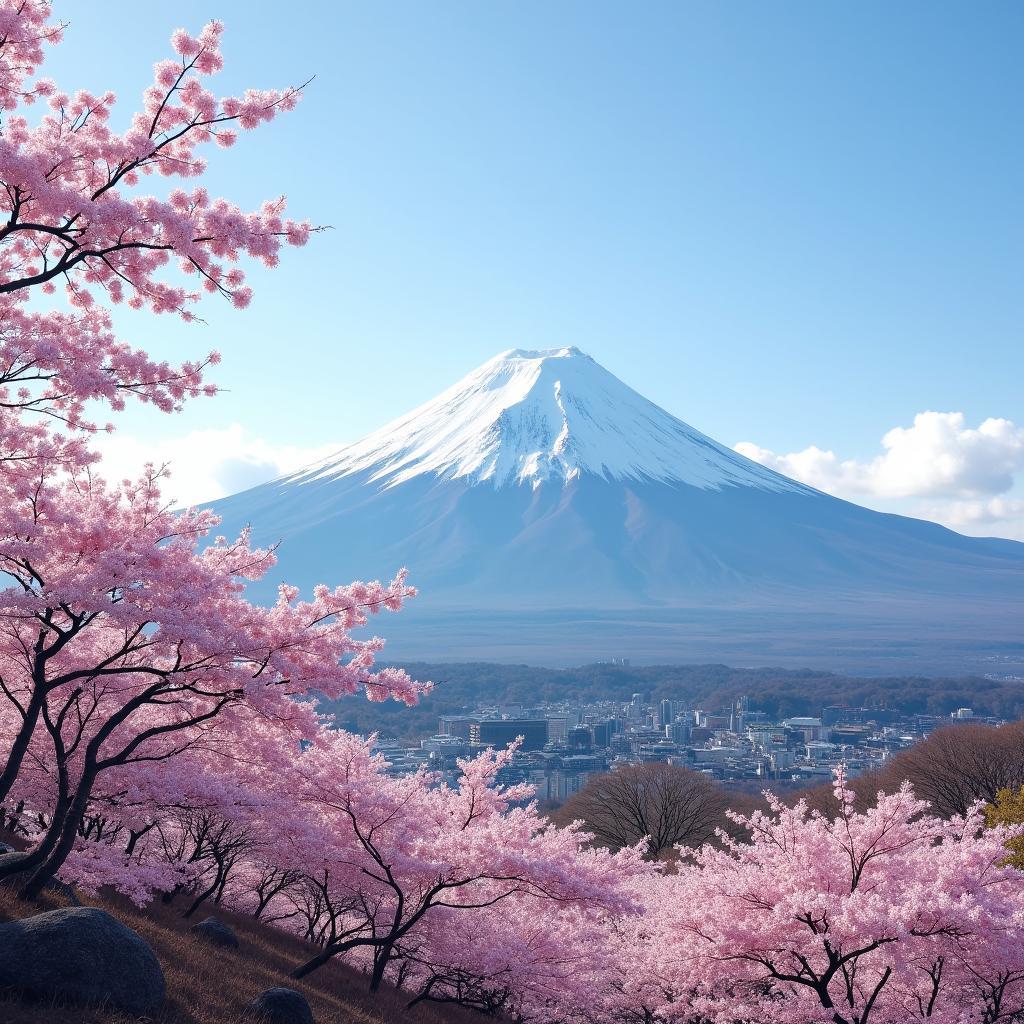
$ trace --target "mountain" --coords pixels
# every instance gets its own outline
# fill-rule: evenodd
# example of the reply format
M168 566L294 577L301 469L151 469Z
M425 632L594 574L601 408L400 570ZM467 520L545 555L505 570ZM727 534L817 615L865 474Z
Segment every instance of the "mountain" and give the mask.
M428 403L291 479L307 480L315 476L344 477L366 472L374 483L387 488L424 475L497 487L568 483L588 475L617 481L679 483L714 489L729 484L775 490L807 489L720 445L637 394L576 347L544 351L513 349L498 355Z
M256 589L256 597L270 598L280 579L301 585L382 576L405 564L422 595L399 616L379 624L397 656L455 660L485 657L563 664L616 656L648 661L722 659L737 664L803 663L867 671L903 668L1010 671L1024 656L1018 637L1024 593L1024 544L991 538L967 538L932 523L878 513L816 491L744 458L648 401L576 348L544 351L512 350L500 354L427 403L309 468L216 503L228 531L250 523L259 542L281 541L279 574Z

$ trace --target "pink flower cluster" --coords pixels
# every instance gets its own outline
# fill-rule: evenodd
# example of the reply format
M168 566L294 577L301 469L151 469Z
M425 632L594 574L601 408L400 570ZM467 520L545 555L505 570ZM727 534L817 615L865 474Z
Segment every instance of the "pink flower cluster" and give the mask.
M282 197L248 212L200 187L174 190L165 201L134 191L144 175L200 179L205 169L203 146L231 146L239 131L252 129L295 107L302 89L250 90L241 96L215 97L205 82L222 68L221 25L212 21L196 38L179 29L172 42L179 58L158 62L140 108L123 134L110 128L114 94L63 93L48 79L29 81L44 58L44 44L60 42L63 28L50 22L50 4L44 0L0 0L0 108L6 111L0 156L0 408L60 421L73 430L95 428L84 416L87 403L100 401L119 411L129 395L172 411L186 398L214 391L201 380L205 368L218 360L216 354L174 367L114 338L108 307L123 302L134 308L177 313L187 322L196 316L193 308L205 292L223 296L241 308L253 297L240 262L249 258L276 267L282 245L304 246L313 230L309 222L288 219ZM0 458L22 458L31 453L81 462L84 453L41 441L25 418L6 416L0 426ZM29 295L50 293L61 285L72 312L29 312L24 304ZM33 121L20 108L44 97L48 111Z

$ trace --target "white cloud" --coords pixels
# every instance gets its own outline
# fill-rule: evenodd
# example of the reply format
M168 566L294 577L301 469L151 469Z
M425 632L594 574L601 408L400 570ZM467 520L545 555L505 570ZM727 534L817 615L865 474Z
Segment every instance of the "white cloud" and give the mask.
M966 501L950 501L930 506L921 506L921 514L928 518L940 521L958 531L972 533L995 533L1024 540L1024 500L1000 496L984 500Z
M1024 502L1012 495L1018 474L1024 474L1024 429L1005 418L988 418L975 428L967 426L963 412L919 412L911 427L895 427L882 437L882 452L867 461L840 458L833 452L812 445L798 452L779 454L746 441L734 446L739 453L788 476L832 494L856 501L866 501L875 507L930 518L959 530L1024 538Z
M170 476L161 490L180 505L200 504L234 493L297 470L338 450L340 443L313 448L274 444L254 435L236 422L225 428L194 431L184 436L149 442L121 433L99 436L95 443L102 456L100 471L107 480L116 481L137 476L146 463L169 466Z

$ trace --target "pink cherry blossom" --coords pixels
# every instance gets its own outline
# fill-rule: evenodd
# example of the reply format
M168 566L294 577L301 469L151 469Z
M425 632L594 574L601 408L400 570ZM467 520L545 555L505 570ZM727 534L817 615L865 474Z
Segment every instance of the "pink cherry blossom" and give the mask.
M652 1007L658 1017L670 1021L734 1022L742 1019L791 1024L828 1020L834 1024L892 1024L924 1018L942 1024L1016 1019L1024 1007L1024 956L1021 952L1024 874L1003 865L1007 830L984 830L977 808L965 818L937 819L906 785L894 794L879 793L875 806L861 815L853 810L853 795L840 772L835 786L841 809L834 819L774 801L770 813L757 813L745 819L753 841L693 851L694 864L668 881L670 892L656 913L656 948L649 954L659 989L672 995Z
M87 414L97 403L119 412L130 397L173 412L187 399L212 392L202 376L218 355L173 366L115 338L109 308L118 303L192 319L194 305L206 291L244 307L252 298L240 263L250 259L276 266L282 245L304 245L312 226L286 218L283 197L248 212L202 188L203 151L222 132L253 128L296 106L301 89L255 90L218 100L206 80L221 69L221 24L212 21L194 37L179 31L172 42L179 57L159 62L140 109L122 134L110 128L114 94L64 93L45 81L30 84L46 44L61 40L47 2L0 0L0 107L6 111L0 146L0 614L0 801L26 821L45 822L30 833L36 844L16 868L35 872L22 894L32 897L55 872L71 869L88 885L118 877L135 897L145 890L134 869L154 883L154 862L140 860L139 830L150 830L143 782L162 761L207 771L192 754L244 748L258 762L262 743L296 745L320 729L310 696L355 693L413 703L424 689L399 670L373 667L384 640L352 636L373 613L398 610L415 592L401 569L391 582L319 588L306 597L287 587L273 608L247 602L244 585L272 569L274 552L251 547L248 537L210 539L217 518L208 512L173 513L160 493L161 469L150 466L138 480L107 484L87 440L97 428ZM155 173L191 181L162 200L134 190L142 176ZM136 838L123 853L103 849L110 831L88 827L102 818ZM43 298L61 284L69 308L46 310ZM43 96L49 109L31 122L21 107ZM204 287L184 288L173 269L188 268Z

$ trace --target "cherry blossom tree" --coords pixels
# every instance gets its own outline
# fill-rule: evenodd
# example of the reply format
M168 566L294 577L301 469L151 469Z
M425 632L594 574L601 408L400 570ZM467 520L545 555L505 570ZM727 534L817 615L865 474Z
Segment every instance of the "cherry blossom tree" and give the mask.
M416 698L417 688L400 670L368 671L381 640L355 641L348 631L366 621L367 611L398 608L410 592L401 573L392 584L318 589L311 601L299 601L295 589L283 588L277 604L268 610L247 603L241 593L243 580L257 577L273 562L269 552L251 548L245 539L196 549L212 521L208 513L171 514L150 479L133 488L110 492L101 486L39 490L33 495L23 535L10 538L0 551L0 566L21 588L6 598L1 686L18 724L1 780L10 786L40 719L51 744L57 785L52 824L35 851L19 865L0 866L0 874L37 865L38 877L25 893L32 896L69 854L99 774L119 766L172 757L195 742L208 742L211 721L238 704L238 716L261 714L292 722L298 732L316 730L310 709L291 699L314 688L332 697L366 688L373 697Z
M343 908L332 935L321 950L293 973L301 978L338 955L364 950L371 956L371 991L378 989L390 964L407 949L420 943L426 930L438 919L488 910L514 898L532 900L539 914L558 906L615 906L622 902L616 880L642 868L641 850L632 847L616 855L583 849L588 836L575 828L558 829L545 823L532 803L520 803L532 797L532 787L496 785L496 777L515 753L515 746L458 762L462 775L456 787L441 786L424 773L395 778L387 776L384 759L372 753L368 742L346 733L330 733L305 752L298 763L302 800L317 808L331 841L323 844L324 868L332 875L333 906Z
M115 99L111 92L64 94L49 79L30 80L44 60L44 45L60 42L63 27L50 22L50 4L44 0L6 0L0 7L0 106L5 119L0 149L0 205L5 220L0 228L0 410L39 413L73 428L90 427L84 418L86 401L101 399L117 410L132 396L169 410L202 390L202 370L215 356L173 367L115 340L107 307L124 302L134 308L177 313L187 322L203 292L222 295L241 308L252 300L239 261L246 256L276 266L282 244L304 245L312 225L287 219L282 198L247 213L226 199L210 197L202 186L174 190L163 200L133 191L145 175L198 180L205 170L204 148L232 146L240 130L250 130L295 107L302 89L250 90L240 96L217 99L206 83L223 65L220 22L211 22L196 37L180 29L172 37L175 58L160 61L127 130L117 134L110 125ZM62 285L72 312L34 312L24 305L33 290L50 293ZM42 100L48 110L31 124L23 108ZM187 288L188 275L199 283Z
M14 794L41 828L32 851L0 862L0 877L34 871L21 893L33 897L71 857L90 857L111 846L104 823L112 791L104 780L196 749L225 748L225 736L245 737L247 750L259 747L262 722L273 720L287 730L293 746L320 726L311 709L296 699L313 690L334 696L363 690L372 698L414 701L420 689L401 672L371 670L383 641L349 636L373 612L398 609L413 592L401 572L391 583L317 588L310 600L283 586L276 606L261 609L244 600L244 585L272 568L273 552L252 548L247 538L210 540L217 519L207 512L172 513L159 494L159 470L112 488L94 471L89 410L102 403L117 412L131 396L170 412L191 396L212 390L202 379L215 354L174 367L116 339L110 312L118 303L190 321L204 292L243 307L252 299L241 264L248 258L275 267L283 244L305 245L312 225L286 218L283 198L248 212L202 188L205 149L230 146L238 135L294 108L302 89L256 90L218 100L207 82L222 66L220 23L211 22L196 37L181 29L171 39L176 57L160 62L127 131L112 130L113 93L68 95L35 74L47 46L62 37L44 0L0 0L0 107L5 112L0 154L0 613L0 733L7 742L0 772L0 803ZM138 190L141 179L150 174L198 181L159 199ZM31 123L24 109L38 100L46 103L43 115ZM42 309L60 285L64 308Z
M840 772L835 788L840 810L833 819L773 801L770 813L754 813L746 821L752 842L691 851L697 866L683 870L671 881L675 896L656 909L658 937L672 949L659 970L673 997L656 1009L663 1020L729 1022L754 1020L790 1024L826 1020L835 1024L863 1024L924 1019L940 1023L1017 1020L1024 1004L1024 875L1005 864L1007 829L983 829L979 808L949 820L936 817L906 784L895 794L879 793L875 806L860 814L853 809L854 796Z
M477 913L441 911L409 942L403 944L389 979L409 993L408 1008L423 1002L452 1003L490 1015L501 1013L523 1021L615 1020L610 1000L601 998L601 988L618 965L625 973L636 970L636 950L620 947L611 940L615 923L643 921L640 903L623 913L624 898L636 876L631 871L628 876L609 880L609 897L614 891L618 912L595 905L538 902L535 898L516 895Z

